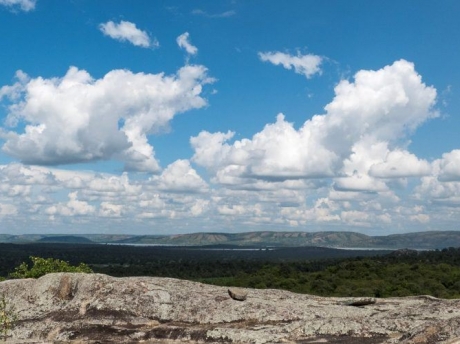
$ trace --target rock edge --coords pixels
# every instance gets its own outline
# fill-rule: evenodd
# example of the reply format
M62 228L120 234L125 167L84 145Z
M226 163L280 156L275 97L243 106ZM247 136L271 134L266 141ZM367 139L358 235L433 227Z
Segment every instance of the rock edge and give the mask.
M362 302L356 307L348 306L354 301L347 298L327 298L293 293L280 290L258 290L240 289L239 293L246 294L245 302L236 302L229 297L227 288L168 278L142 277L116 278L99 274L83 274L59 273L44 276L38 279L11 280L0 282L0 295L4 294L9 304L15 307L18 319L6 342L15 343L173 343L179 341L193 343L343 343L460 343L460 300L443 300L425 296L403 298L373 299L371 303Z

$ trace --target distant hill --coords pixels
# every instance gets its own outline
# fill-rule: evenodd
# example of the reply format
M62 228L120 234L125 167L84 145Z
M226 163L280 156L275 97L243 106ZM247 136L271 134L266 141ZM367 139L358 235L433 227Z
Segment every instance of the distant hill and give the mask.
M265 231L263 232L229 233L198 233L164 236L135 236L114 242L136 244L181 245L190 245L195 246L220 244L225 245L252 246L314 246L344 248L381 248L398 249L403 248L426 249L439 249L447 247L460 247L460 232L455 231L433 232L422 232L382 236L369 236L364 234L352 232L275 232Z
M82 236L70 235L59 235L57 236L45 236L36 241L39 242L60 243L94 243L93 241L87 238Z
M372 238L363 234L348 232L318 232L314 233L306 232L275 232L265 231L263 232L229 233L199 233L176 235L167 236L156 239L145 237L141 240L145 242L151 241L158 244L179 245L204 245L227 244L243 246L251 245L252 246L315 246L338 247L367 247L367 244Z
M385 236L369 236L361 233L349 232L281 232L261 231L259 232L231 233L197 233L173 235L121 235L99 234L77 235L0 235L0 242L16 243L33 242L91 243L127 244L140 245L163 245L184 246L227 245L261 247L271 246L280 247L288 247L317 246L321 247L371 249L399 249L403 248L418 249L440 249L448 247L460 247L460 231L437 231L396 234Z

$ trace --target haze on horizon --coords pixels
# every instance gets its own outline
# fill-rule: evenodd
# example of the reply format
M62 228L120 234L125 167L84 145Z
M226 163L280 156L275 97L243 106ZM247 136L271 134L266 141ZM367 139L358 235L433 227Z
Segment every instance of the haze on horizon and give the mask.
M0 65L0 234L51 233L169 234L198 232L297 231L352 231L375 235L434 230L457 230L460 219L460 74L459 62L460 2L453 0L438 2L417 0L374 2L366 0L347 1L293 0L289 2L227 0L210 3L180 0L162 2L113 0L109 3L89 1L0 0L1 53Z

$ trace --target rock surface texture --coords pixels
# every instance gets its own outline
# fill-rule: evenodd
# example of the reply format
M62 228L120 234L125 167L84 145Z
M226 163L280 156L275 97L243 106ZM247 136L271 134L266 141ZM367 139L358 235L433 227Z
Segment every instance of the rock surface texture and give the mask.
M460 343L460 300L442 300L424 296L386 299L378 299L361 307L351 306L353 300L341 298L328 298L297 294L279 290L242 290L248 293L245 301L235 301L229 296L227 288L174 279L145 277L118 278L97 274L80 274L60 273L47 275L38 279L12 280L0 282L0 295L4 294L9 305L14 306L18 319L6 342L15 343L174 343L178 342L197 343L428 343Z

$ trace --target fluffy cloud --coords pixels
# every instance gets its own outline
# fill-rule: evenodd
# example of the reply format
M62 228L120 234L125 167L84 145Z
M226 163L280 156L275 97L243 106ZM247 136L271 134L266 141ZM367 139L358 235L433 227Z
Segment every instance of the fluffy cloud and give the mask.
M196 55L198 52L198 48L194 46L190 43L189 37L189 33L187 32L184 33L177 37L176 41L179 47L185 50L188 54L192 55Z
M350 156L343 161L343 166L340 172L343 176L336 178L334 186L337 190L346 191L359 191L380 192L388 190L388 184L393 179L413 177L418 177L430 174L431 170L431 166L427 161L419 159L414 155L405 150L397 149L391 151L388 147L388 142L375 141L372 137L366 137L354 144Z
M68 194L69 200L67 203L61 203L52 206L46 209L46 214L53 216L57 215L64 216L84 216L93 214L95 211L95 207L87 203L88 202L78 200L77 192L73 192Z
M326 198L318 198L313 206L309 207L304 205L295 207L287 207L281 210L281 214L285 219L285 221L294 221L298 224L305 225L312 222L319 223L331 223L340 221L340 214L336 212L340 211L340 207L337 203Z
M438 177L440 181L455 181L460 182L460 150L456 149L448 153L443 154L442 159L438 160L434 162L435 167L438 171Z
M235 140L233 132L202 132L189 140L195 152L190 160L177 160L155 176L125 172L120 175L64 170L42 166L30 166L14 163L0 167L0 218L14 228L47 228L51 218L58 228L85 231L89 228L109 228L113 232L145 233L155 228L155 233L202 231L229 231L239 228L247 230L356 230L379 235L388 232L447 228L460 220L459 150L455 150L430 163L409 152L408 137L417 127L438 113L433 109L436 99L436 90L424 84L411 63L401 60L379 70L358 72L353 80L340 82L335 89L335 95L323 114L313 116L297 128L280 113L276 120L251 137ZM79 147L67 152L77 161L87 161L85 156L93 154L95 160L116 157L130 163L130 150L145 147L136 140L161 129L178 113L205 105L206 101L200 97L202 85L208 82L205 69L198 66L187 66L187 78L179 71L175 76L135 74L128 71L117 71L121 76L106 83L109 74L98 80L84 78L84 71L74 70L75 76L56 79L32 79L20 73L18 84L1 88L0 95L11 100L9 124L24 122L29 127L44 126L34 145L35 149L27 155L18 149L20 140L31 139L27 133L3 132L4 146L21 158L35 156L36 160L58 155L58 148ZM89 143L109 144L118 133L125 145L111 153L101 153ZM104 118L103 125L89 135L89 123L100 123L95 119ZM209 184L200 176L196 165L205 167L210 178ZM121 79L128 80L137 95L132 97ZM159 108L171 110L166 114L154 112ZM58 159L40 163L58 163Z
M26 125L23 133L12 131L0 133L6 141L2 148L4 152L26 163L48 165L74 163L116 158L125 162L125 169L155 172L160 169L153 148L148 142L148 135L157 132L168 125L169 121L177 114L205 106L207 102L201 96L202 86L213 81L206 74L207 70L204 66L188 65L183 67L174 75L134 73L127 70L113 70L100 79L94 79L85 71L72 66L64 77L47 79L40 77L34 79L25 77L22 72L18 81L14 86L5 86L0 89L0 94L10 100L8 124L13 127L21 121Z
M376 71L359 71L353 81L342 80L336 87L334 100L325 107L326 113L314 116L297 129L280 113L275 123L269 124L251 138L232 141L235 133L211 133L203 131L190 139L194 151L193 162L206 168L212 177L211 181L233 190L234 194L228 193L217 202L214 209L226 218L241 219L246 225L267 224L278 224L282 226L332 226L340 224L349 228L387 228L391 225L395 229L403 224L408 228L416 228L421 225L429 225L432 215L411 207L401 210L401 196L393 189L397 186L403 189L407 186L406 178L429 178L434 168L426 161L407 151L407 139L420 124L439 115L433 108L436 101L436 90L424 84L411 63L401 60ZM259 204L259 213L249 213L248 204ZM410 204L405 194L405 203ZM252 190L259 191L251 196Z
M326 105L328 130L329 136L339 135L344 136L344 141L337 141L329 142L329 146L336 150L340 150L340 143L354 141L359 137L369 136L377 141L388 141L393 142L413 132L417 127L428 119L438 117L438 113L432 109L436 100L436 91L433 87L427 86L422 82L421 77L415 70L413 64L403 59L376 71L363 70L356 73L354 83L343 79L335 88L335 96L332 102ZM348 149L349 144L344 148Z
M422 224L428 223L430 220L430 219L429 215L425 214L416 214L418 215L414 215L410 216L410 220L416 222L418 222Z
M99 213L100 216L105 217L116 217L118 218L122 216L123 212L123 206L119 204L114 204L107 202L102 202L100 206Z
M343 178L336 178L334 185L334 188L339 191L350 191L373 192L379 192L388 190L387 186L384 182L376 180L368 176L369 175L355 173L354 175Z
M14 8L18 7L23 11L30 11L34 9L35 9L36 1L38 0L0 0L0 5L3 5L14 9Z
M256 186L237 189L225 187L211 188L201 179L187 160L178 160L166 168L161 175L146 179L137 177L130 178L128 172L121 175L101 174L16 164L0 166L0 216L14 233L15 228L23 232L47 230L51 218L57 231L65 231L70 224L74 231L88 232L88 228L95 228L97 232L109 227L111 232L144 233L154 226L165 233L186 231L229 230L236 228L282 230L292 229L313 230L328 230L366 228L419 229L439 220L454 222L460 220L460 214L457 210L460 198L460 182L441 182L434 176L423 177L414 199L419 205L411 205L410 199L399 200L391 190L370 193L365 189L357 191L339 191L322 184L311 184L304 180L270 181L260 181Z
M346 224L354 226L369 226L369 215L367 212L352 210L350 211L343 211L341 214L341 218Z
M53 185L56 181L55 176L50 172L35 168L29 167L16 163L12 163L4 166L0 166L0 180L6 185L13 183L17 185Z
M166 168L157 179L160 190L168 192L177 192L194 193L207 191L208 187L206 183L190 165L189 160L177 160Z
M288 54L280 52L259 52L258 56L261 60L265 62L269 62L275 65L282 65L286 69L290 70L293 69L297 73L303 75L308 79L312 77L313 75L322 73L321 72L320 66L323 60L320 56L309 54L303 55L299 54L295 56Z
M121 21L117 24L112 21L108 21L110 22L100 24L99 27L100 31L105 35L122 42L127 41L131 43L136 46L147 48L152 47L157 47L160 45L156 39L151 39L147 33L137 28L135 24L127 21Z
M210 207L208 186L198 175L187 160L178 160L166 168L161 175L148 178L130 178L128 173L117 175L57 169L39 166L27 166L16 163L0 166L0 217L14 221L16 227L26 231L33 224L33 228L41 228L52 220L55 225L71 224L76 227L83 223L90 223L97 228L108 225L111 220L115 225L127 228L132 228L132 219L143 219L139 226L144 227L148 222L166 218L183 219L189 217L196 218L205 215Z
M14 205L8 204L1 204L0 202L0 217L2 217L16 215L18 214L18 210L17 209Z
M231 133L224 134L220 133L212 134L202 131L198 136L191 139L191 144L195 151L193 161L201 165L214 170L221 176L235 173L240 176L276 180L300 178L333 176L332 166L337 158L335 154L327 150L310 134L302 130L296 131L291 123L285 122L284 117L281 113L277 118L276 123L267 125L260 133L255 134L252 140L244 139L231 145L224 142L232 137Z
M369 174L374 177L381 178L398 178L422 176L429 175L431 172L431 166L427 161L419 159L414 155L404 150L387 151L388 152L382 162L375 163L370 167Z
M438 115L433 109L436 99L436 90L424 84L411 63L403 59L376 71L361 71L356 74L353 82L343 80L335 88L335 97L325 108L326 114L314 116L297 129L280 114L275 123L267 125L250 139L242 139L228 144L234 133L216 133L202 132L190 140L195 153L191 161L205 167L215 175L215 181L227 184L233 182L238 183L247 178L276 181L299 179L338 177L337 186L342 189L353 190L385 191L387 188L382 181L375 181L372 177L385 178L396 178L425 175L431 171L428 163L397 146L423 122Z
M138 185L130 181L127 173L123 173L121 176L107 175L96 175L91 177L91 179L86 182L82 194L91 199L116 200L119 196L128 199L132 196L135 197L142 192L142 185Z
M433 174L425 177L421 178L421 183L414 189L414 197L418 200L422 201L427 201L433 204L450 207L458 207L460 204L460 150L455 150L443 154L441 159L438 159L432 162L432 166Z

